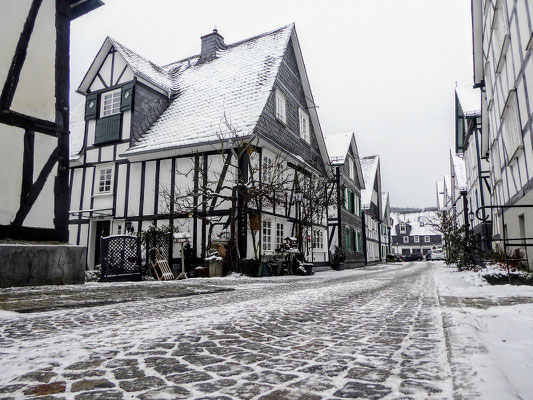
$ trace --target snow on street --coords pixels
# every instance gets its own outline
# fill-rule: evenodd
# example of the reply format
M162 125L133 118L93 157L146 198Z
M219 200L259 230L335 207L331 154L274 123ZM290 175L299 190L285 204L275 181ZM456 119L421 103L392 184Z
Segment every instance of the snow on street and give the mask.
M175 291L184 286L205 290L205 286L233 289L187 297L173 298L160 297L100 306L22 314L0 312L0 398L25 398L36 395L55 395L59 398L98 399L138 398L147 399L180 398L227 399L340 399L344 398L387 399L449 399L468 392L473 399L481 393L474 378L467 374L462 382L454 375L464 367L467 356L458 357L459 346L448 352L446 345L454 338L454 296L438 297L436 277L440 290L445 291L446 272L440 263L407 263L354 270L322 272L310 277L288 277L197 280L174 282L154 282L132 285L147 292L155 286ZM37 289L12 289L16 293ZM84 291L82 286L70 290ZM61 291L54 297L65 297Z

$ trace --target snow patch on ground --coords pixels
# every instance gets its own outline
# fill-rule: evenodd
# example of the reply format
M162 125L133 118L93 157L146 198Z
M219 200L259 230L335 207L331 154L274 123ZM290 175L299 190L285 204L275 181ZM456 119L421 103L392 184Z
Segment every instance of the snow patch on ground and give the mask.
M454 365L454 382L463 398L480 398L489 400L533 398L533 382L531 375L533 364L533 286L496 285L492 286L482 279L482 273L468 271L460 272L443 264L435 271L435 278L443 307L443 315L451 360Z

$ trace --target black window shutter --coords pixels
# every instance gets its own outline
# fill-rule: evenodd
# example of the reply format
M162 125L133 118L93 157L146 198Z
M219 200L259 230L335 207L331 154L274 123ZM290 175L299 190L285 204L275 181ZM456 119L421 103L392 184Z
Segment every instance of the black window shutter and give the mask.
M107 142L107 137L109 118L101 118L96 121L95 140L94 144L99 144Z
M108 128L108 141L115 141L120 139L121 114L116 114L109 117Z
M98 102L97 101L97 94L95 93L91 93L86 96L85 115L85 120L95 119L97 115Z
M120 133L121 123L121 114L116 114L111 116L103 118L97 119L96 123L95 140L95 144L101 144L105 143L119 140L121 135Z
M353 213L355 210L354 204L355 202L355 197L354 192L350 191L350 211Z
M133 82L129 82L121 86L121 101L120 112L130 110L132 106L133 92Z

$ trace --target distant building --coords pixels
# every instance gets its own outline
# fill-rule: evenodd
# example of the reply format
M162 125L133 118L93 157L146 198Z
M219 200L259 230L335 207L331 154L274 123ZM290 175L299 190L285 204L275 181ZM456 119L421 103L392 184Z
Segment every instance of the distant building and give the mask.
M430 250L442 248L442 237L440 233L436 231L433 225L437 220L436 209L431 210L422 210L392 211L391 214L394 224L392 228L392 246L394 253L406 255L411 253L418 252L425 254Z
M336 204L331 205L328 214L328 242L330 253L334 254L336 246L346 252L345 268L365 266L363 246L362 212L361 201L361 191L365 188L363 178L359 156L354 134L348 133L325 136L326 144L334 177L333 191L336 197Z
M383 262L386 258L386 254L383 254L382 239L382 231L387 229L383 224L381 186L380 160L378 155L361 158L361 166L365 184L365 188L362 192L362 205L364 238L364 245L366 264L373 264Z

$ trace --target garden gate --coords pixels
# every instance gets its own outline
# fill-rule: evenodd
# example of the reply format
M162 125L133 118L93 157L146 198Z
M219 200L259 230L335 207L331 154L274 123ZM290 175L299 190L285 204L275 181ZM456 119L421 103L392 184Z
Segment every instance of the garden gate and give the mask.
M122 235L118 235L101 238L101 281L134 280L141 280L141 239L136 236Z

